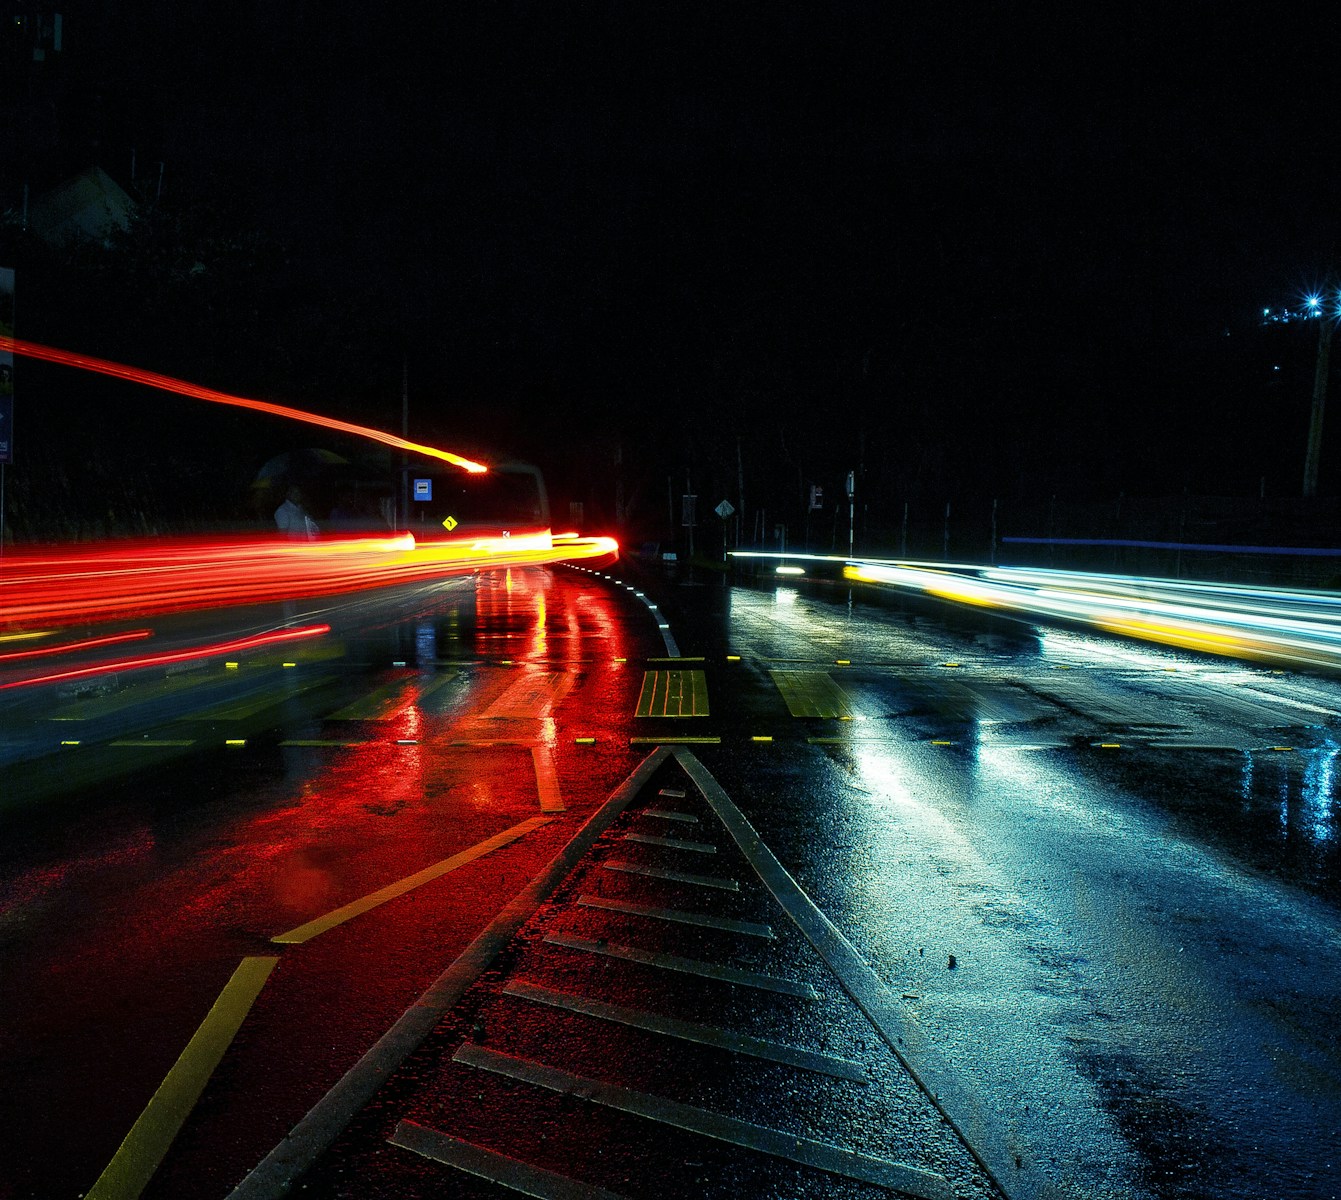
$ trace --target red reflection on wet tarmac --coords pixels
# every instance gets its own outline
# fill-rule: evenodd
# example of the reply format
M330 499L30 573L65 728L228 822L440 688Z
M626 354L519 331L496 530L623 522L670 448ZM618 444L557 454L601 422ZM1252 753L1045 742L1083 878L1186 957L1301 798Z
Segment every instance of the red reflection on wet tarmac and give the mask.
M618 594L576 572L521 567L477 576L473 622L459 611L461 590L431 616L461 662L440 663L429 638L419 663L365 680L369 695L401 679L405 686L373 718L337 721L343 744L252 748L219 758L217 770L181 764L118 793L90 795L29 883L51 896L14 931L10 1032L25 1045L44 1046L37 1109L74 1122L82 1139L76 1155L23 1170L46 1172L62 1186L34 1194L74 1194L97 1174L242 955L262 941L423 869L542 812L533 747L545 746L567 812L513 845L298 946L275 950L285 958L248 1019L246 1034L225 1063L225 1080L185 1131L148 1194L186 1195L208 1178L226 1190L309 1106L556 851L569 821L579 821L627 771L627 751L607 734L632 709L634 683L606 657L625 658L631 638ZM96 841L111 812L120 825L153 832L142 854L65 871L64 864L84 862L79 840ZM535 702L480 722L479 709L518 682ZM13 1132L26 1141L48 1137L34 1110L33 1126L11 1105ZM90 1062L106 1085L92 1104L82 1098ZM573 747L572 733L601 732L601 754ZM70 1075L48 1073L66 1056L79 1065ZM448 669L460 682L439 687Z

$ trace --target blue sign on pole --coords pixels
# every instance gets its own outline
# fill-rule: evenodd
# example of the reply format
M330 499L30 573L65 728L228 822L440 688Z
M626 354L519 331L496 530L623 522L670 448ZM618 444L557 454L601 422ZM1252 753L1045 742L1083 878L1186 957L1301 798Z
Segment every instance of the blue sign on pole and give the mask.
M431 501L432 497L432 479L413 479L413 498L417 501Z

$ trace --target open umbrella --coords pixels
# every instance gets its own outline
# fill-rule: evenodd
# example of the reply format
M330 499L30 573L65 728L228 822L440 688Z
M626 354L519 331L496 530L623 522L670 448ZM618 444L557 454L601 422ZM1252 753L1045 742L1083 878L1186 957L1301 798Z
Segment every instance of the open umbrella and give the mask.
M340 469L349 465L348 460L331 451L318 448L304 448L280 454L268 460L259 470L252 486L260 487L276 487L285 484L329 477L338 473Z

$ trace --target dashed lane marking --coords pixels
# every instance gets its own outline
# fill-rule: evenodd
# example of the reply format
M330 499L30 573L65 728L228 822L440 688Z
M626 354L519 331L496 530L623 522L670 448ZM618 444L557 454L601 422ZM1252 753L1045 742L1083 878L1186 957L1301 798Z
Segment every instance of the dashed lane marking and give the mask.
M542 1200L625 1200L619 1194L554 1173L408 1120L401 1120L388 1143L519 1193Z
M855 1153L839 1146L770 1129L689 1105L581 1076L523 1058L504 1054L467 1042L454 1053L454 1061L563 1094L579 1094L589 1101L723 1142L764 1153L836 1174L894 1189L925 1200L952 1200L953 1193L945 1178L897 1163Z
M735 879L712 876L705 876L664 869L622 860L611 860L603 864L604 869L628 873L695 886L735 892L740 891L740 883Z
M141 1114L112 1159L88 1193L87 1200L134 1200L150 1181L279 959L275 957L247 957L242 960L198 1029Z
M544 939L545 943L576 951L595 954L671 971L805 999L819 999L819 992L806 982L782 978L711 962L658 952L647 951L637 947L573 937L562 934L548 934Z
M523 982L511 982L502 989L506 995L697 1044L709 1046L830 1076L865 1083L868 1079L865 1069L858 1063L720 1028L615 1005L599 1000L544 988Z
M305 942L347 921L463 866L522 837L550 821L548 816L531 818L448 858L287 932L272 937L271 942L283 944L297 944Z

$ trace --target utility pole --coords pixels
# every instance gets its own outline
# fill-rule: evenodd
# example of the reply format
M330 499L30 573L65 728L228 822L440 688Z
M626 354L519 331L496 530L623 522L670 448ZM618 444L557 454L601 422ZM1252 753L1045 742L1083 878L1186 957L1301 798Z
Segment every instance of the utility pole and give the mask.
M1263 308L1261 325L1286 324L1310 320L1319 321L1319 334L1302 491L1305 498L1317 496L1326 394L1329 374L1331 345L1337 321L1341 319L1341 295L1337 294L1335 281L1305 298L1302 303L1279 308Z
M856 475L855 471L849 471L846 478L845 487L847 497L849 501L849 559L853 559L854 553L855 503L855 481Z
M402 515L401 528L407 531L410 527L409 474L410 470L408 452L403 450L401 458L401 473L400 506ZM402 438L407 441L409 437L408 357L406 352L403 356L402 377Z
M1320 329L1303 484L1303 497L1314 497L1317 492L1325 403L1329 369L1331 343L1335 327L1335 320L1326 313L1319 318Z

